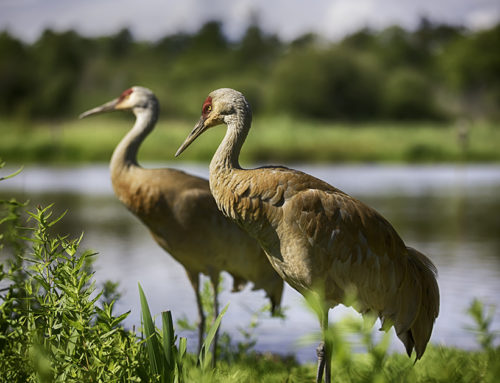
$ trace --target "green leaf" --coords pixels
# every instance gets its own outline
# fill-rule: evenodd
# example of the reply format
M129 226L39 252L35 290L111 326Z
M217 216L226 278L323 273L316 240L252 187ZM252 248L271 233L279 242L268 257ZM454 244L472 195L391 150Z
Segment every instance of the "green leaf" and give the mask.
M3 177L0 177L0 181L2 181L13 177L17 175L23 170L24 166L21 166L18 170L11 174ZM0 165L0 168L4 166L5 163L3 161Z
M229 302L221 312L216 319L212 325L209 329L206 337L201 348L199 358L200 365L203 371L207 369L210 364L211 356L210 351L210 347L212 343L216 333L220 325L222 318L227 310L229 305Z
M163 348L165 360L164 371L165 375L164 377L167 382L172 382L174 371L175 373L175 363L173 351L175 335L174 332L172 318L170 310L162 313L162 320L163 342Z
M161 353L161 349L156 334L154 323L152 319L148 303L146 297L140 284L138 284L140 297L141 307L143 322L144 330L146 337L146 347L147 351L153 374L160 375L163 368L163 359Z
M174 365L173 354L172 349L174 345L174 338L175 336L173 327L172 316L170 311L162 312L162 320L163 342L163 347L165 355L166 362L169 369L172 369Z
M183 337L180 337L179 340L179 359L182 360L186 353L187 347L187 338Z
M48 227L52 227L54 225L59 221L66 215L67 211L67 210L63 212L60 216L53 220L48 224ZM50 206L52 206L51 204Z

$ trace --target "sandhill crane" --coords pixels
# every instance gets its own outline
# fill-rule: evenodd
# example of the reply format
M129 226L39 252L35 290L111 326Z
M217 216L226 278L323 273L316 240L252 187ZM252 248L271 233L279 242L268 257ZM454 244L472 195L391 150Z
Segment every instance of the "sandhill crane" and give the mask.
M204 102L200 120L178 150L176 156L182 152L201 134L209 128L221 124L227 124L227 131L210 164L210 186L219 209L258 240L273 266L282 278L303 295L312 294L322 298L322 306L318 314L323 332L323 341L328 327L328 310L346 301L346 294L354 290L357 296L356 309L362 313L371 312L380 317L384 330L393 325L408 354L415 348L417 359L421 358L428 342L439 310L439 293L436 277L437 271L430 259L416 250L406 246L389 222L373 209L325 182L302 172L284 167L271 166L254 169L241 169L238 157L251 125L251 108L241 92L226 88L213 91ZM318 350L318 364L317 381L321 382L324 371L326 383L330 381L331 345L322 341Z
M210 192L208 180L197 177L175 169L147 169L140 166L137 161L137 154L139 147L148 134L154 129L159 113L159 103L152 91L143 87L135 86L126 90L116 99L80 114L81 118L108 111L119 110L132 110L136 117L135 125L125 136L114 150L110 164L111 179L114 191L121 202L147 226L156 242L184 266L195 293L199 318L198 341L201 348L205 324L205 316L200 297L199 274L203 273L209 277L213 287L215 316L219 315L217 294L220 271L226 270L233 278L233 291L240 291L249 280L254 283L254 289L264 289L270 299L273 312L280 303L283 289L283 282L268 262L267 257L257 243L235 224L221 214ZM216 345L214 339L214 362Z

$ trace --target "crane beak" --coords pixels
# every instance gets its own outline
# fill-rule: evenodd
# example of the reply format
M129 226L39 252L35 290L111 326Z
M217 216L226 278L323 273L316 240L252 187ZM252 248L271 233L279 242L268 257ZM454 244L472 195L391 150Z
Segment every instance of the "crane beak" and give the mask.
M79 115L79 118L82 119L89 116L101 113L110 111L115 110L117 105L118 105L119 99L117 98L102 105L89 110Z
M192 142L208 128L205 124L206 119L202 116L195 126L191 132L187 137L183 143L176 152L175 157L179 156Z

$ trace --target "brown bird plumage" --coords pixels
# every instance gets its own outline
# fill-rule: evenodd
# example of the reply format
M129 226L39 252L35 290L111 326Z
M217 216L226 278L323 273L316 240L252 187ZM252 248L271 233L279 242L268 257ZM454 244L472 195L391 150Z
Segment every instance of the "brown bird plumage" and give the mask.
M437 270L429 258L406 245L387 220L370 207L319 179L299 171L282 167L266 167L255 169L242 169L238 162L238 156L251 124L250 107L242 94L232 89L220 89L211 93L204 104L201 119L175 155L179 154L207 128L223 123L227 124L227 131L210 164L210 186L219 208L226 215L231 218L258 240L273 266L282 278L303 295L314 292L323 297L326 316L329 308L345 302L347 293L355 291L357 300L355 308L362 313L372 312L379 316L387 328L392 324L410 356L414 348L417 359L421 357L430 338L434 322L439 313L439 293L436 277ZM329 359L326 355L327 373L325 380L329 381ZM318 371L318 382L321 378L322 371Z
M111 110L132 110L136 116L136 121L134 126L117 146L113 154L110 165L112 183L115 193L122 203L146 225L157 243L183 265L195 292L200 317L199 342L201 346L205 317L201 304L199 288L199 273L209 276L216 293L220 271L227 271L233 278L233 291L240 291L248 281L252 282L255 289L264 289L271 301L273 310L280 304L283 288L283 282L269 264L267 258L257 242L236 225L220 213L210 192L208 181L175 169L145 169L138 165L137 152L141 143L153 129L157 120L159 108L157 99L149 89L137 86L127 90L118 98L82 114L80 118ZM217 298L215 292L215 303L217 311Z

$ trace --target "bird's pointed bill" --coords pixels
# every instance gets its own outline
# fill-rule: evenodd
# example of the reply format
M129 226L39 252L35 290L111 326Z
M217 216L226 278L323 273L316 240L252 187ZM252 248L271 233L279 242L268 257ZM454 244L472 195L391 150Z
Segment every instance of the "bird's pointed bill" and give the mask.
M119 99L117 98L102 105L89 110L80 114L79 118L82 119L89 116L101 113L110 111L115 110L117 103L118 105Z
M175 155L176 157L180 155L196 138L204 132L207 128L204 124L205 120L202 116L191 132L187 137L181 146L180 146Z

